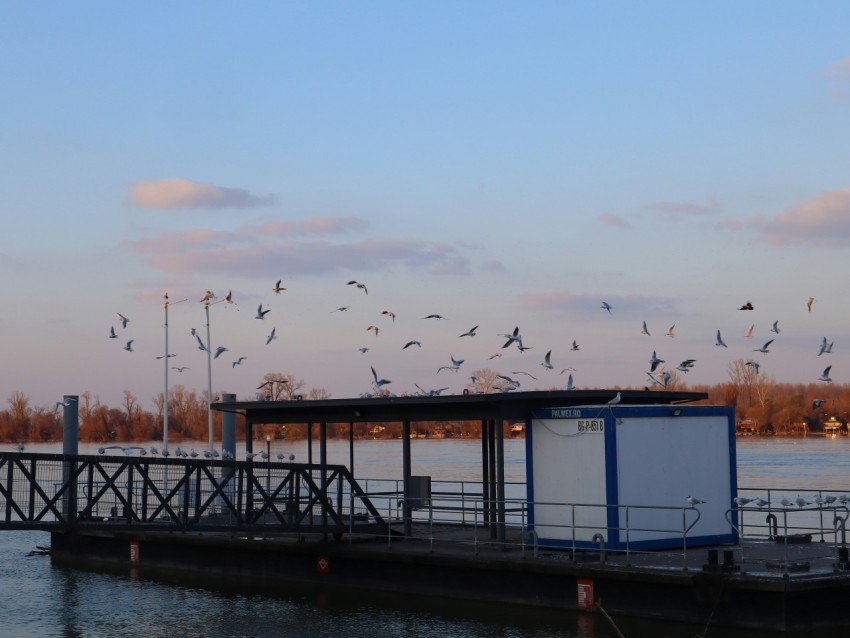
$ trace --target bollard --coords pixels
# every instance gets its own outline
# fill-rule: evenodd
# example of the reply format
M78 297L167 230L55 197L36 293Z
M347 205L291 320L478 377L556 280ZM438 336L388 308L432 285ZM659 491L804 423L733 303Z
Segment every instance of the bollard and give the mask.
M76 481L72 481L76 468L76 460L69 458L78 456L78 395L64 395L62 403L63 409L63 466L63 484L68 485L62 501L63 513L69 521L76 519L76 500L77 496Z

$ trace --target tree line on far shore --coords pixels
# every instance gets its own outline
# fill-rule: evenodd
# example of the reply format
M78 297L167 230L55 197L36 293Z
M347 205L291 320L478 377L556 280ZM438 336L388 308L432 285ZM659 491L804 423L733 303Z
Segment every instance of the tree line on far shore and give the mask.
M704 392L709 398L701 403L717 405L735 405L736 422L747 422L755 433L785 434L822 431L824 422L831 419L841 424L841 431L846 432L850 413L850 384L801 384L781 383L747 365L744 360L736 360L728 365L729 382L710 385L688 385L683 374L673 376L666 389L670 390ZM79 440L84 442L135 441L160 440L163 433L164 393L153 397L154 411L145 410L130 390L124 390L120 406L108 406L86 391L78 399ZM63 412L61 403L45 406L34 406L24 392L16 390L8 397L8 407L0 411L0 442L9 443L62 441ZM176 385L168 390L169 441L207 440L209 431L208 394ZM332 398L326 390L319 388L305 390L305 382L292 374L267 373L261 381L263 398L269 400L292 400L299 396L306 400ZM415 433L424 436L467 437L480 435L480 422L446 423L415 423ZM401 423L356 423L353 430L355 438L397 438L401 436ZM483 369L474 371L475 381L467 386L471 392L498 392L505 389L496 371ZM306 427L266 425L254 429L256 437L306 438ZM349 424L328 424L328 436L349 437ZM214 411L214 436L220 441L221 429L220 412ZM614 390L643 389L634 387L615 387ZM243 436L242 428L237 428L237 436ZM559 387L538 388L533 389L552 390Z

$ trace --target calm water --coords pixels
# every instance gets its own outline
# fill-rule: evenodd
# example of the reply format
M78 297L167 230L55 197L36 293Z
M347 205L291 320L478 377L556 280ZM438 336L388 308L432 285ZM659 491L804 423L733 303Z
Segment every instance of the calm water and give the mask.
M0 544L0 636L52 636L70 638L94 636L153 637L161 636L284 637L338 636L485 637L525 637L608 638L618 635L603 617L590 614L549 613L512 608L353 592L294 590L270 596L243 583L239 585L180 577L172 581L139 578L125 569L112 573L90 572L52 567L47 555L26 556L39 545L49 545L49 535L36 532L3 533ZM850 438L810 438L802 439L739 438L737 448L739 485L798 492L818 488L850 493L847 459L850 455ZM413 474L429 474L436 480L475 480L479 472L480 441L414 440L413 445ZM401 441L357 441L353 466L358 477L400 478ZM629 638L636 636L691 638L706 631L706 627L616 618L618 628ZM507 481L524 481L524 440L507 440L505 449ZM297 461L307 461L306 442L274 442L272 452L295 453ZM329 463L350 463L347 441L331 441L328 448ZM711 628L703 635L736 638L759 638L776 635ZM57 446L31 446L30 451L57 451ZM846 632L820 633L816 636L843 636ZM82 453L94 452L98 446L80 448ZM183 446L203 450L203 443Z

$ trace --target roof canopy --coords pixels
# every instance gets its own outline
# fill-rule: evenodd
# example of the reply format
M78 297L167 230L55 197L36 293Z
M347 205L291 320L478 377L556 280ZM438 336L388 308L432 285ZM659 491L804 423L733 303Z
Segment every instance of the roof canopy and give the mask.
M473 420L505 419L510 420L524 420L531 410L546 408L603 405L615 397L618 390L557 390L502 393L435 396L412 396L307 400L229 402L212 404L214 410L243 413L248 424L326 423ZM620 390L621 404L667 404L692 402L708 399L708 394L700 392L687 392L632 390Z

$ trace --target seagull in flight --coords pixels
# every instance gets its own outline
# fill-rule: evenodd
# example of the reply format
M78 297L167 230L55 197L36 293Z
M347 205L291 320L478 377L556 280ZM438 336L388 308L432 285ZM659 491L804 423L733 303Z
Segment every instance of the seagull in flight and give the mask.
M396 316L397 315L393 312L388 310L384 310L381 314L391 317L391 318L394 323Z
M377 337L379 333L379 329L376 325L371 325L367 327L367 331L374 331L376 337Z
M664 336L672 338L674 338L674 334L675 324L672 324L669 329L666 331Z
M233 291L229 290L228 291L223 301L224 301L225 304L231 304L236 305L233 301L232 296L232 292Z
M753 304L749 301L748 301L740 307L739 310L752 310L754 309Z
M447 387L436 389L429 390L427 391L422 388L418 384L414 383L414 384L420 391L424 396L438 396L444 391L450 389Z
M122 327L122 329L126 327L130 320L120 313L116 313L121 323Z
M61 401L56 401L56 407L69 407L73 404L77 402L77 399L73 397L68 397Z
M572 351L576 351L580 350L580 348L576 340L573 340L572 343L570 350Z
M200 335L196 333L195 332L195 336L198 346L198 348L203 351L207 351L207 348L201 339Z
M541 365L548 370L552 370L554 366L551 363L551 355L552 351L550 350L545 354L544 359L544 361L539 365Z
M648 336L652 336L651 335L647 327L646 321L644 319L642 326L641 334Z
M216 359L223 353L228 351L228 348L227 348L223 346L219 346L218 348L217 346L215 353L213 354L213 358Z
M772 332L776 334L780 334L780 330L778 326L779 321L777 319L773 324L770 330Z
M812 306L815 301L814 297L809 297L806 303L808 311L809 312L811 312Z
M383 379L379 379L375 370L372 366L371 369L374 385L377 392L380 392L382 387L387 384L391 383L391 380Z
M772 340L767 341L761 348L752 350L755 352L757 351L763 353L768 353L769 351L768 349L774 340L775 339L770 339Z
M820 356L825 353L827 354L831 354L832 347L835 342L828 342L826 337L824 337L822 342L817 356Z
M422 318L425 319L432 319L445 320L447 319L443 316L439 314L430 314L425 317Z
M280 294L282 291L286 291L287 289L286 288L281 286L282 281L283 280L279 279L273 288L273 290L276 294Z
M476 335L476 331L479 326L477 325L472 328L466 332L458 336L463 337L468 336L473 337Z
M211 290L207 290L204 294L200 300L201 303L209 302L215 298L215 294Z
M255 318L260 320L264 320L267 313L270 312L270 308L265 310L262 309L262 303L258 306L257 313L255 317Z
M751 324L744 336L746 338L752 338L753 336L754 324Z
M815 410L819 408L825 401L824 399L816 398L812 401L812 409Z
M745 365L750 366L754 369L756 374L758 374L760 366L761 365L757 362L752 360L748 360Z
M676 369L681 371L686 374L693 366L696 360L690 359L682 361Z
M503 356L502 355L502 353L497 352L493 352L488 358L488 360L491 360L495 358Z
M117 338L117 335L115 331L114 326L112 326L111 325L110 330L109 338Z
M132 345L134 340L132 339L128 341L127 342L123 349L124 349L129 352L133 352L133 350Z
M601 308L605 310L610 314L611 314L612 307L608 302L604 301L602 301Z
M452 371L457 372L460 366L465 360L455 360L450 353L450 357L452 364L451 366L442 366L438 368L437 373L438 373L443 369L447 369Z
M341 306L343 307L339 307L332 311L331 310L332 313L337 312L344 312L348 310L351 306Z
M664 363L666 361L657 357L655 350L653 350L651 358L649 362L650 364L650 372L655 372L655 371L660 363Z
M832 365L826 367L821 375L817 380L821 381L828 383L832 383L832 380L829 375L831 370Z
M244 356L240 356L236 361L232 362L232 367L234 367L241 364L241 362L248 358Z
M347 282L347 285L354 285L358 288L363 290L365 294L369 295L368 294L368 291L366 285L356 281L357 280L351 280Z
M402 349L406 349L411 346L415 345L421 348L421 343L417 340L410 340L404 345Z
M512 333L498 335L505 337L507 340L502 347L503 349L508 347L514 343L518 343L520 346L522 337L520 336L518 325Z
M718 328L716 335L716 341L715 345L717 346L728 347L722 339L720 330Z
M265 344L267 345L273 340L277 338L276 335L276 329L274 326L271 331L266 340Z
M359 351L360 352L365 354L370 349L367 347L362 347L358 349Z
M564 387L564 390L569 391L574 390L573 379L573 375L569 374L567 382Z
M176 370L180 373L182 373L184 370L191 369L187 366L182 366L178 367L173 365L171 369Z

